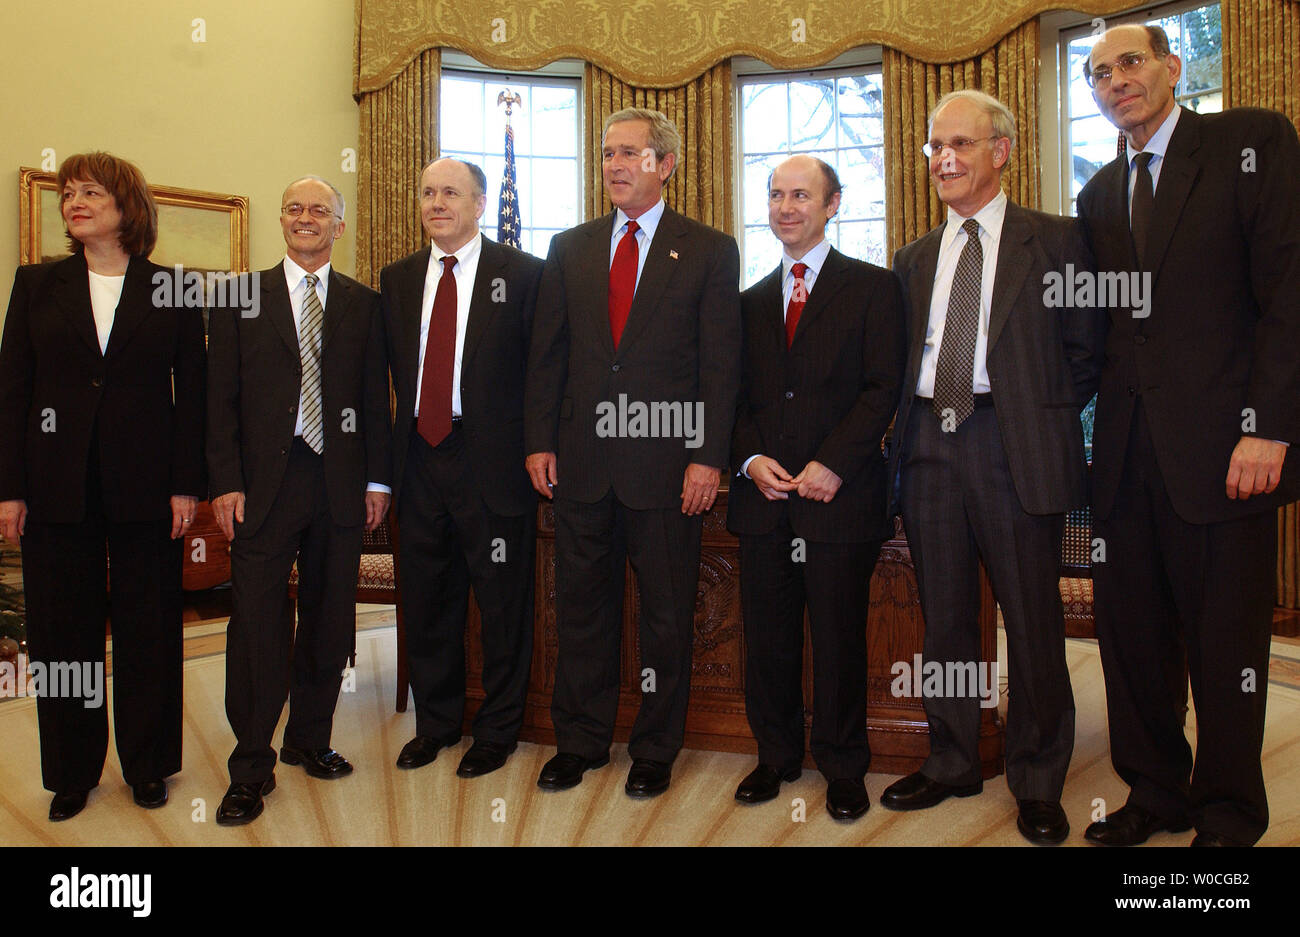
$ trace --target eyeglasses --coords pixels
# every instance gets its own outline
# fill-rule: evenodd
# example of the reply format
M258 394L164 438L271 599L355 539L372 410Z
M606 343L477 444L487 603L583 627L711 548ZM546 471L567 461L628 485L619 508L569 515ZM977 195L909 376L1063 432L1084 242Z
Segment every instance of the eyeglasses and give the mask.
M282 214L289 217L298 217L305 211L318 220L324 220L336 214L330 207L318 204L307 206L300 203L292 203L282 207Z
M1089 86L1095 89L1107 85L1111 80L1113 72L1117 70L1122 74L1127 75L1142 67L1150 56L1144 52L1131 52L1120 55L1113 66L1102 65L1095 68L1090 68L1085 65L1085 79Z
M947 141L931 141L926 143L921 147L922 151L927 158L931 158L935 155L941 153L944 148L951 148L957 155L963 155L970 151L976 144L1000 138L996 134L987 138L971 139L960 137Z

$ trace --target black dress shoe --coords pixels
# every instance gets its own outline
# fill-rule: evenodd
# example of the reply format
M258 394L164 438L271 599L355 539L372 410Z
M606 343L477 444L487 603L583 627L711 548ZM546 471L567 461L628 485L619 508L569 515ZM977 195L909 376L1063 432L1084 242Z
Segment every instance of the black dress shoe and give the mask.
M152 780L132 785L134 803L142 808L153 809L164 806L168 800L168 790L165 780Z
M336 779L352 773L353 767L342 755L330 748L307 750L284 745L280 753L281 762L293 766L301 765L310 776L323 779Z
M543 766L538 778L537 785L542 789L556 791L568 789L580 784L584 771L600 768L610 763L608 754L592 761L579 755L567 753L558 753Z
M629 796L637 798L646 798L655 796L667 790L670 784L671 764L648 759L634 759L625 784L625 791Z
M216 816L217 824L225 826L243 825L251 822L263 813L263 798L273 791L276 785L274 776L261 783L232 783L223 797Z
M448 737L440 740L430 737L417 735L404 746L396 762L398 768L411 769L422 767L434 761L438 753L443 748L460 743L460 736Z
M1192 841L1190 845L1194 847L1243 847L1247 845L1216 833L1206 832L1198 832Z
M1135 805L1125 805L1104 820L1091 823L1085 831L1085 839L1095 844L1107 846L1131 846L1143 843L1156 832L1165 831L1177 833L1190 829L1190 823L1184 820L1169 820L1158 817Z
M869 798L863 779L834 779L828 783L826 805L828 813L836 820L853 820L865 814L869 808Z
M781 781L796 781L801 775L801 765L783 770L771 765L760 764L742 780L735 793L735 799L741 803L756 804L769 801L778 797Z
M1064 811L1059 802L1052 802L1033 800L1018 800L1019 810L1017 826L1021 834L1030 842L1042 845L1060 844L1068 837L1070 828Z
M928 808L936 805L950 797L970 797L982 793L982 780L968 785L950 785L930 779L920 772L915 772L890 785L882 794L881 802L885 807L895 810L912 810Z
M52 799L49 811L49 821L56 822L68 819L78 814L86 806L88 795L86 791L56 793Z
M476 740L462 758L456 772L459 777L472 778L488 774L502 767L510 754L516 750L516 743L504 744Z

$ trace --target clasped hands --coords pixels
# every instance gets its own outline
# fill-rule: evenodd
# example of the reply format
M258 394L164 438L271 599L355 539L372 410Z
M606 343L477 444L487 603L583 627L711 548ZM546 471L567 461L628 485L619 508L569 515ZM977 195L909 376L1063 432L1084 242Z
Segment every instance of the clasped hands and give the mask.
M771 501L788 499L790 491L796 492L801 498L827 503L832 500L842 484L841 477L823 464L815 460L810 461L797 476L792 476L774 458L758 455L749 463L748 473L764 497Z

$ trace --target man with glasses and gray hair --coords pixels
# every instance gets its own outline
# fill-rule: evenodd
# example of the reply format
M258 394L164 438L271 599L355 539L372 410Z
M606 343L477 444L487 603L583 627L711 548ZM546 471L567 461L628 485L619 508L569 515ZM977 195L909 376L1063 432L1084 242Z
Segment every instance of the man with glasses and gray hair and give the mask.
M900 504L917 576L925 623L924 660L950 674L979 672L979 567L982 560L1004 617L1009 667L1006 748L1007 783L1019 806L1018 829L1031 843L1058 843L1070 830L1060 800L1074 739L1074 706L1065 656L1063 611L1058 586L1064 514L1084 503L1086 466L1079 413L1095 391L1105 313L1054 303L1044 289L1052 274L1092 270L1077 223L1017 206L1001 191L1000 180L1015 141L1015 120L1005 105L980 91L964 90L944 95L930 114L926 153L935 190L948 209L946 223L896 252L893 265L903 287L909 350L890 463L898 471ZM983 790L979 740L982 701L969 681L950 680L935 694L925 693L931 751L922 769L887 787L881 803L896 810L920 809Z
M237 744L229 759L230 784L217 812L218 825L242 825L257 818L275 785L272 737L288 694L290 709L279 760L303 767L312 778L335 779L351 773L352 765L330 746L332 719L355 628L355 594L363 532L381 524L389 504L390 436L385 338L378 293L331 268L332 247L344 230L344 202L336 187L317 177L303 177L284 190L280 220L288 252L283 262L254 276L261 302L251 311L229 304L210 309L207 450L213 511L230 545L233 610L227 632L226 710ZM297 630L286 584L296 560L299 573Z
M1138 845L1157 832L1197 829L1192 845L1251 845L1268 826L1268 805L1261 764L1276 567L1276 509L1300 496L1300 473L1287 447L1300 439L1300 147L1295 129L1283 115L1249 107L1202 115L1175 103L1182 64L1159 26L1125 25L1108 30L1092 49L1084 70L1099 109L1126 137L1128 153L1100 169L1077 197L1079 215L1102 272L1121 272L1145 285L1142 304L1113 307L1096 410L1092 483L1094 534L1105 546L1105 561L1094 565L1097 633L1105 676L1112 765L1129 789L1126 805L1087 828L1086 839L1102 845ZM1195 761L1181 719L1189 677L1197 714Z

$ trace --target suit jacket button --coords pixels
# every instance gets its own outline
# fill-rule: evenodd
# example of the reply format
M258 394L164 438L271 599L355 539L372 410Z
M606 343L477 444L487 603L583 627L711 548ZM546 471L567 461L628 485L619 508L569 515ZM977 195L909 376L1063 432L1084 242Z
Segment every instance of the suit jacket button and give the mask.
M1135 387L1131 385L1127 387L1127 391L1129 396L1136 396L1136 391Z
M296 411L296 405L290 405L288 408L288 412L293 415Z
M103 379L97 376L91 379L91 386L98 388L103 386Z
M789 400L794 397L794 391L786 391L784 394L785 399Z
M1140 345L1145 344L1147 340L1146 336L1141 334L1134 335L1134 340L1135 344Z
M621 364L616 363L612 365L611 370L613 372L619 372L621 369Z
M280 450L280 454L283 455L287 454L287 448L283 448Z

